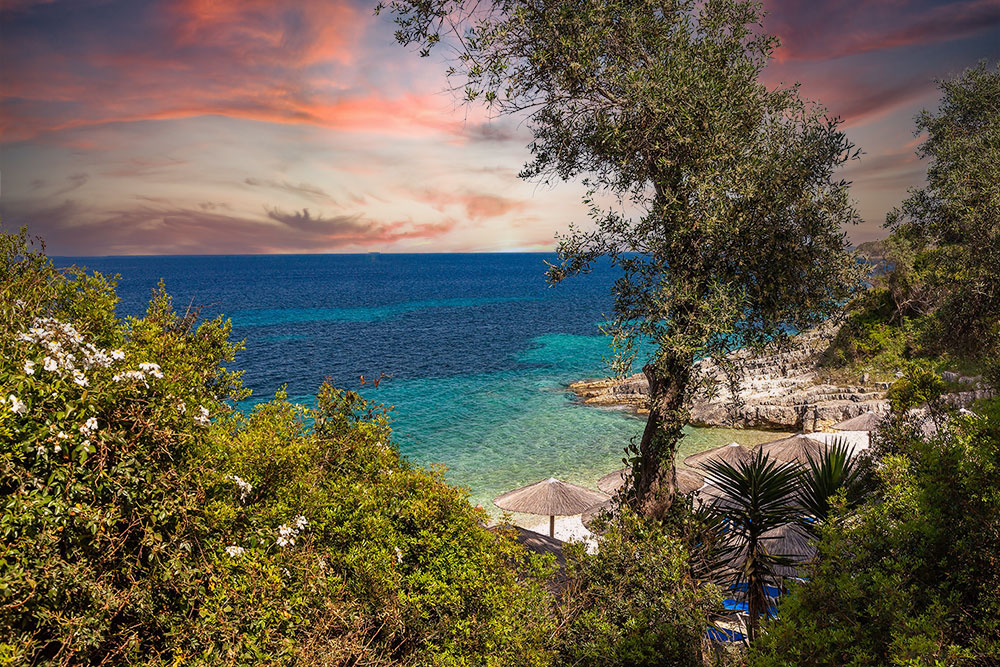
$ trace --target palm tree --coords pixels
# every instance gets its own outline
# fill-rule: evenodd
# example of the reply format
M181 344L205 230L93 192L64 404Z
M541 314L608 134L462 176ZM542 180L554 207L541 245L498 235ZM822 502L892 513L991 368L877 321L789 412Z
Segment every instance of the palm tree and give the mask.
M807 519L802 521L803 528L814 536L819 537L820 527L829 520L833 497L839 493L843 493L846 509L852 509L860 505L873 490L874 482L868 467L859 456L853 455L851 446L843 439L837 438L831 442L816 460L807 453L808 460L801 477L797 497L797 501Z
M710 504L707 509L708 514L728 523L729 549L727 559L734 587L745 588L749 617L749 640L753 642L758 633L761 616L770 616L771 611L765 586L778 584L777 567L793 565L793 560L789 556L770 552L766 533L792 523L799 511L794 505L800 470L798 466L775 461L757 448L752 458L733 465L717 459L702 464L708 478L724 495Z

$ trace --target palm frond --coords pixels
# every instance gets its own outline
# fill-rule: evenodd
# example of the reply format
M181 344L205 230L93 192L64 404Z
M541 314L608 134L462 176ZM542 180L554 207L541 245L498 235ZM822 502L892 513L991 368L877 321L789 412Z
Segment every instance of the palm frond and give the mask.
M852 454L852 446L842 438L836 438L826 447L821 456L815 459L809 454L807 464L803 471L797 495L797 501L803 512L809 519L802 524L805 529L812 534L817 535L821 525L828 521L832 507L832 499L839 493L843 493L847 509L859 506L871 492L873 488L873 480L858 455Z

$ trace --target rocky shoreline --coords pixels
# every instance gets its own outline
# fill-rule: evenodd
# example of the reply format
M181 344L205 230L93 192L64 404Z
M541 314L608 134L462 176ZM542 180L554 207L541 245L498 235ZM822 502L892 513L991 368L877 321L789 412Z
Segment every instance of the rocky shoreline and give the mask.
M889 404L885 398L890 382L873 382L865 375L852 384L833 383L824 373L819 361L835 330L828 326L795 336L787 348L755 356L741 350L730 355L742 367L742 379L735 397L726 384L722 370L709 360L695 363L695 376L716 380L717 392L711 397L700 396L694 400L690 410L691 424L696 426L788 430L807 432L822 431L834 424L868 412L885 413ZM629 408L640 414L647 413L648 383L642 372L625 378L585 380L573 383L568 387L583 403L598 406L617 406ZM990 394L979 386L978 379L946 374L945 379L970 385L970 390L948 395L947 400L958 408Z

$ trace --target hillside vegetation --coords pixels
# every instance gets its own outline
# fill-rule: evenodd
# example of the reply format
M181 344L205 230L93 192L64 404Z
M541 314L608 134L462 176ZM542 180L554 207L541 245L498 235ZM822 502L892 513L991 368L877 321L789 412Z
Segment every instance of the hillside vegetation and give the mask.
M829 354L828 362L833 368L848 366L877 373L916 362L942 370L950 369L969 374L985 373L996 378L1000 353L1000 68L982 64L951 80L941 82L942 100L937 112L924 111L917 117L916 135L927 134L917 153L928 161L928 186L910 191L908 199L888 215L886 226L892 231L887 239L862 245L858 250L875 268L872 288L850 305L847 320Z

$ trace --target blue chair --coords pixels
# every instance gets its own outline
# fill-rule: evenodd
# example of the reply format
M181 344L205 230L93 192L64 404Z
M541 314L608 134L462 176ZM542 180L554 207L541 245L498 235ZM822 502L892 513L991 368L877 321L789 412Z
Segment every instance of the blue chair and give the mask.
M765 585L764 588L765 593L768 597L776 599L780 597L782 593L781 589L777 587ZM729 590L737 591L746 593L748 586L747 582L743 582L729 586Z
M740 601L732 599L725 599L722 604L726 610L747 613L749 612L748 603L744 601ZM772 617L776 615L776 605L767 605L767 613Z
M736 631L722 628L708 628L706 632L706 637L712 641L722 643L733 643L745 641L745 634Z

